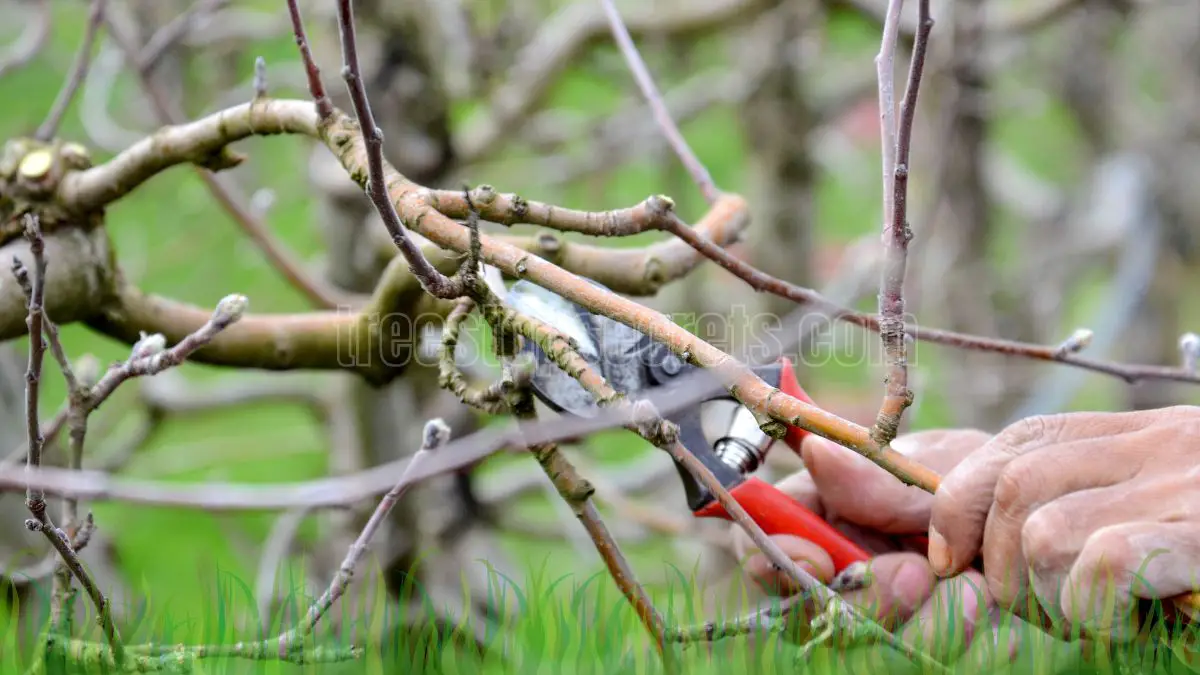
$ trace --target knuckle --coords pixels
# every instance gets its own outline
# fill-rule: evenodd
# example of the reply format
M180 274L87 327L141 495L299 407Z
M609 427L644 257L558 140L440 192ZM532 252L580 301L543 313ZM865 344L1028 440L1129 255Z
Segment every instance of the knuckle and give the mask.
M1015 452L1023 445L1033 440L1046 441L1054 441L1065 422L1065 414L1050 414L1036 415L1020 419L1002 430L996 437L995 443L1010 452Z
M1023 456L1007 464L998 476L994 490L993 501L1002 512L1011 512L1023 504L1029 494L1035 490L1039 480L1038 465L1027 456Z
M1022 549L1027 560L1037 563L1052 564L1063 556L1064 533L1069 531L1070 524L1069 519L1062 509L1053 505L1048 505L1038 509L1026 520L1021 530L1021 539Z
M1119 526L1110 526L1097 529L1087 538L1081 557L1082 566L1092 574L1121 571L1137 567L1139 561L1134 560L1135 551L1129 540L1127 527Z

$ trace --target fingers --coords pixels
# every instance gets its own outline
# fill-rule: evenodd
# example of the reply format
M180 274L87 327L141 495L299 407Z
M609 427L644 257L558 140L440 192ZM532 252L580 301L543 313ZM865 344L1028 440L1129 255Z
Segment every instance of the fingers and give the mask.
M771 538L787 556L824 584L828 584L834 575L834 564L829 555L817 545L804 539L788 535L778 535ZM775 567L767 557L751 544L747 549L744 565L745 573L769 594L781 596L790 596L800 591L788 573Z
M807 470L804 481L795 486L799 494L817 493L825 509L856 525L886 534L903 534L924 533L928 525L934 497L919 488L906 485L862 455L823 438L813 435L805 439L801 452ZM976 430L936 430L905 435L894 440L892 447L937 471L946 471L985 443L992 435Z
M917 612L933 592L937 580L924 556L908 552L881 554L869 561L868 574L869 584L864 588L842 594L843 598L888 629L902 624Z
M1078 491L1115 485L1135 475L1142 466L1134 457L1128 459L1106 456L1104 461L1095 461L1096 456L1104 455L1113 443L1112 438L1098 438L1066 443L1014 458L997 477L983 536L984 568L990 589L998 604L1005 608L1024 603L1029 586L1029 574L1022 536L1031 513L1042 505Z
M903 627L901 638L923 650L934 658L945 663L957 660L974 641L978 627L990 628L989 615L994 606L984 578L979 572L972 570L960 575L937 583L931 595L912 619Z
M1176 522L1128 522L1099 529L1089 537L1067 578L1059 600L1062 611L1071 625L1080 627L1091 636L1122 640L1128 639L1137 632L1133 622L1136 598L1159 599L1200 589L1200 570L1197 565L1200 555L1200 525L1194 521Z
M1065 442L1107 437L1111 440L1117 436L1139 430L1160 421L1173 409L1125 413L1076 413L1030 417L1009 426L945 474L933 501L929 529L929 558L939 576L946 577L962 572L978 554L983 543L984 529L1000 476L1015 459L1039 449Z
M1200 491L1195 489L1196 477L1181 473L1153 480L1140 480L1111 487L1082 491L1064 496L1037 509L1027 519L1021 533L1023 551L1031 573L1031 584L1037 599L1053 619L1062 619L1060 597L1067 577L1089 538L1094 532L1110 526L1132 521L1160 522L1166 519L1189 519L1200 515Z

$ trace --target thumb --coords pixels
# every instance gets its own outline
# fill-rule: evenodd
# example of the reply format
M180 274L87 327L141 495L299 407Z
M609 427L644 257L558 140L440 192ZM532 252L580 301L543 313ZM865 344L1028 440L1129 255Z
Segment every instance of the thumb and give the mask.
M926 532L934 497L920 488L906 485L888 472L856 452L816 435L809 435L801 447L802 458L825 508L845 520L861 527L887 534L914 534Z
M842 594L844 599L887 628L892 629L906 621L916 613L933 593L937 578L925 557L914 553L898 552L880 555L870 560L867 575L869 581L865 587Z

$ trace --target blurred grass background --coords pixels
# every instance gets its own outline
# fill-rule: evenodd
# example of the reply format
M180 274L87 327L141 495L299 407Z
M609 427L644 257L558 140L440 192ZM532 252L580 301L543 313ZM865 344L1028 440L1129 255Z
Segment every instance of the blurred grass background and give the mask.
M220 515L192 510L132 507L116 503L91 504L100 527L113 536L128 583L149 598L147 622L137 637L162 641L203 642L230 638L230 626L220 617L232 607L253 608L252 594L245 584L254 577L256 560L237 541L262 542L275 514ZM188 167L175 167L111 207L106 223L124 267L144 290L207 307L233 291L248 295L254 313L305 311L306 301L271 269ZM123 470L129 476L179 482L204 480L281 482L322 477L326 471L325 434L303 408L263 404L175 418ZM511 536L506 543L529 565L531 580L514 580L507 592L525 594L525 603L541 603L515 630L529 649L522 672L648 672L643 652L624 652L619 638L640 634L634 618L607 578L572 575L563 581L554 571L579 564L570 543L527 542ZM250 184L275 191L275 202L267 217L271 230L303 257L321 253L306 174L308 140L285 136L247 140L237 147L252 159L236 171ZM32 133L49 109L82 35L85 13L78 2L56 2L52 45L29 67L0 80L0 137L9 138ZM1015 107L996 119L995 141L1036 175L1058 185L1080 179L1077 130L1052 96L1037 105ZM646 159L603 179L552 191L540 189L538 177L501 171L469 177L473 184L486 183L536 199L581 209L603 209L635 203L670 182L661 162ZM855 175L824 172L818 185L816 226L821 243L847 243L878 228L878 200L863 198L863 184L874 186L878 154L875 147L860 147ZM683 126L683 132L720 187L743 192L746 151L730 107L718 107ZM615 108L630 88L593 68L594 60L571 70L553 90L550 105L595 114ZM860 362L823 365L805 385L819 401L826 390L850 391L873 400L879 395L879 372ZM827 40L867 69L879 42L874 26L846 15L834 24ZM731 654L708 670L697 664L687 672L772 672L789 668L782 651L760 649ZM94 353L103 362L124 358L129 348L74 325L61 331L70 354ZM625 432L611 432L591 440L598 462L622 460L645 446ZM921 391L911 426L923 428L949 423L937 391ZM454 661L459 655L435 663L418 659L377 672L471 672L481 664ZM1097 376L1076 401L1076 407L1105 408L1114 404L1115 382ZM663 542L627 548L635 569L658 569L673 552ZM259 43L253 52L272 64L296 61L295 45L288 35ZM42 414L53 415L66 393L52 361L47 359ZM87 142L77 117L81 99L77 97L59 136ZM686 219L704 212L699 193L672 194ZM689 588L654 587L656 597L672 597L686 619ZM545 519L545 497L531 496L517 508L531 517ZM568 665L531 668L540 649L545 656L567 653ZM1020 70L999 78L1000 90L1028 90ZM1081 321L1102 299L1083 293L1073 305ZM223 371L187 364L180 371L196 379L220 377ZM937 369L939 348L921 347L920 368ZM116 90L119 96L136 95L135 84L126 75ZM993 254L1003 263L1020 253L1002 244ZM306 92L270 87L273 96L306 98ZM654 235L600 243L635 246ZM588 627L580 644L568 644L579 633L581 611ZM609 62L620 57L606 45L597 50ZM301 668L271 666L262 672L301 672ZM16 665L11 652L0 660L7 672ZM0 29L5 40L16 36L18 25ZM335 73L325 73L328 86L343 86ZM466 107L455 112L460 122L476 112ZM319 672L356 672L351 665ZM5 635L8 618L0 614L0 635ZM203 86L208 74L196 71L197 86ZM254 68L250 59L239 69L248 75ZM715 64L724 58L716 49L709 57ZM264 0L262 7L283 7Z

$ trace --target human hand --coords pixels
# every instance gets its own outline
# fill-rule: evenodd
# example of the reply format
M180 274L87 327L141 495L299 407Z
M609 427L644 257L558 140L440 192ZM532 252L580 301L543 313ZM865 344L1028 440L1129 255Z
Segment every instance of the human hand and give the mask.
M1155 600L1200 589L1200 454L1195 445L1200 426L1200 407L1180 406L1159 409L1118 413L1072 413L1028 418L1008 427L946 473L931 506L929 559L936 574L953 578L982 555L987 590L999 605L1041 623L1054 620L1059 629L1112 640L1129 639L1134 633L1138 599Z
M875 556L869 563L869 586L840 593L842 597L888 629L902 631L900 636L945 662L960 657L989 617L993 606L982 575L972 569L938 581L923 551L914 551L901 539L906 535L924 535L928 529L934 497L919 488L906 486L884 470L857 453L816 436L807 437L801 450L806 469L781 481L776 487L811 509ZM903 435L891 443L894 449L943 474L988 443L992 435L973 430L935 430ZM785 573L775 568L740 527L734 526L734 549L748 576L772 595L791 595L798 591ZM788 556L825 584L833 582L833 565L828 555L812 542L794 536L780 535L772 538Z

